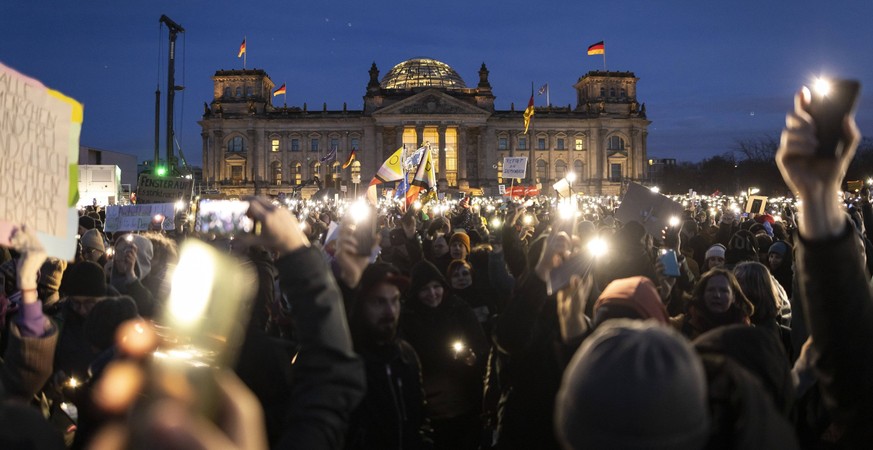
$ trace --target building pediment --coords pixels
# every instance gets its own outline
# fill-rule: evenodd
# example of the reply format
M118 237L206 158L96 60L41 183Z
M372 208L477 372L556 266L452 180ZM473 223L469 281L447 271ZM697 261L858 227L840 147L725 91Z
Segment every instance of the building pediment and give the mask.
M244 162L246 161L246 157L238 153L226 153L225 157L225 161L228 162Z
M432 89L417 94L381 109L373 113L374 116L395 115L428 115L461 114L486 116L491 113L474 105L464 102L438 90Z

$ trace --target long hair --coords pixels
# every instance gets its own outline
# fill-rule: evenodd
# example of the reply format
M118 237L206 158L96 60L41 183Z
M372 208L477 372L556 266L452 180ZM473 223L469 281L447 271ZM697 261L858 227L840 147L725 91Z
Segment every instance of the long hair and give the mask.
M706 310L703 299L705 290L709 280L716 276L722 276L726 278L734 296L734 302L744 313L750 317L754 314L755 307L749 300L744 293L735 276L731 271L720 268L714 268L703 274L693 289L690 303L698 305Z
M778 314L778 297L769 269L761 263L755 262L742 262L735 267L734 272L742 291L754 306L754 314L750 316L751 322L756 325L771 321L776 319Z

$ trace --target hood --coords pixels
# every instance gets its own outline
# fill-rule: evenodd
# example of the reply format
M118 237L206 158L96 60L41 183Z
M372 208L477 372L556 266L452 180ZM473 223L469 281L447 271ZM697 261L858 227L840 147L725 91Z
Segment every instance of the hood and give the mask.
M438 281L444 288L445 292L444 296L448 296L449 290L449 285L443 274L430 262L422 260L414 265L411 270L411 279L406 298L413 299L417 298L417 293L424 286L432 281Z
M607 319L598 320L598 311L605 311L601 308L607 308L614 306L631 309L643 320L654 319L663 324L669 323L669 317L663 303L653 282L644 276L633 277L615 280L609 283L598 298L594 306L594 314L595 324Z
M150 240L140 235L132 234L133 239L132 243L137 246L137 264L135 270L137 277L141 280L146 278L151 273L151 263L153 256L153 246ZM120 239L116 244L116 254L120 254L129 243L126 239Z

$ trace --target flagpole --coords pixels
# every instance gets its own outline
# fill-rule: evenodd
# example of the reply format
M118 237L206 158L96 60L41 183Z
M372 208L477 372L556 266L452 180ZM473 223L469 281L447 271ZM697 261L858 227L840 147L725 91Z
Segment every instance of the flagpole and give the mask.
M607 70L606 57L605 48L604 47L603 55L604 71L609 71Z
M546 88L547 102L547 106L550 106L550 88L549 83L546 83Z
M246 46L243 53L244 59L244 70L246 70L247 58L247 36L244 36L244 43Z

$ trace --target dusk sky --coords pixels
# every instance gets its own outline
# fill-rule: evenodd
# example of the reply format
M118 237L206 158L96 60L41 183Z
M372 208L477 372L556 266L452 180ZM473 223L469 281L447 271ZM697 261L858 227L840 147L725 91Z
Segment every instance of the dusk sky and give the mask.
M430 57L450 64L471 87L476 85L481 62L488 64L497 109L525 108L531 87L549 83L552 105L575 105L574 82L590 70L603 70L603 58L585 55L588 45L605 40L607 69L634 72L638 78L638 100L646 104L649 121L648 156L694 161L735 149L737 141L778 135L795 91L819 74L860 79L864 88L857 118L862 134L873 137L873 0L703 1L699 0L569 1L546 0L532 1L269 1L253 2L220 0L80 1L3 0L0 4L0 62L85 103L82 145L138 155L139 160L151 159L154 149L154 90L160 82L165 107L168 36L166 28L159 28L159 16L164 13L187 30L177 40L176 84L186 86L176 97L176 131L185 154L192 165L201 165L200 119L204 102L212 101L212 75L219 69L241 69L244 61L236 56L244 36L248 44L247 68L265 69L277 86L287 82L287 105L320 110L325 101L329 109L361 109L371 63L376 62L383 77L395 64L414 57ZM537 105L545 105L545 96L536 97Z

